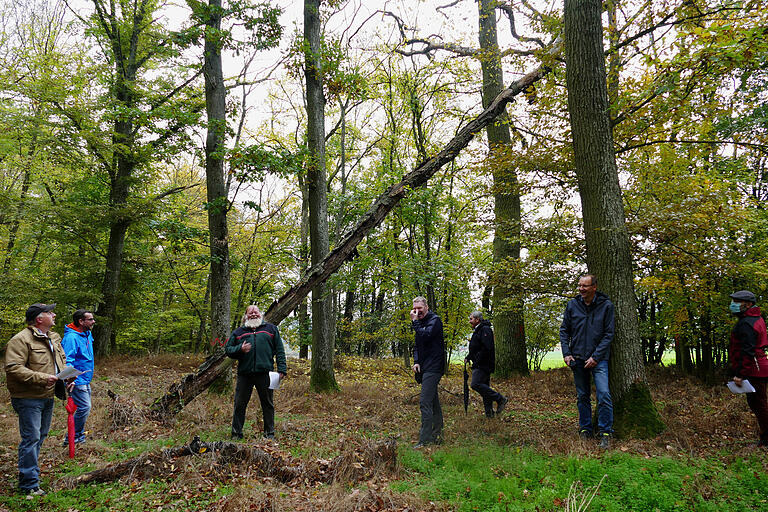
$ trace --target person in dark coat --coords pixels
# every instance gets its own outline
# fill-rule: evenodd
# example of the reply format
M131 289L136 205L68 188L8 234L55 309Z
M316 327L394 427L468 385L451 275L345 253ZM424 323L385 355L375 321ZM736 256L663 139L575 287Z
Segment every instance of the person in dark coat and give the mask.
M489 320L484 320L481 311L473 311L469 317L469 323L474 328L469 344L468 354L465 359L466 363L472 361L472 373L471 388L480 394L483 400L485 415L490 418L501 413L507 404L508 399L490 387L490 376L495 369L495 356L494 335ZM497 408L494 412L493 403L497 403Z
M242 439L246 410L255 386L262 408L264 435L266 439L274 439L274 413L273 390L269 388L270 381L269 372L273 371L276 360L280 380L287 375L286 357L279 331L276 326L265 321L258 307L249 304L243 317L242 326L233 331L225 347L226 355L238 360L238 367L231 435L233 439Z
M756 306L756 297L751 291L741 290L730 295L731 300L730 310L738 319L731 332L729 351L730 369L735 384L741 388L744 380L748 380L751 385L755 388L755 392L746 393L747 403L758 421L759 435L757 446L768 447L768 400L766 395L768 379L768 359L765 354L768 349L768 335L766 331L766 325L761 315L760 308Z
M420 401L421 425L418 443L413 447L419 449L432 444L438 444L442 442L443 417L439 399L438 386L444 372L446 355L442 322L439 316L430 310L425 297L416 297L413 301L413 308L410 312L412 327L415 333L415 341L413 370L417 375L421 373L421 386Z
M591 379L595 384L598 412L598 433L601 448L610 448L610 437L613 431L613 408L609 385L609 365L610 347L614 334L614 306L607 295L597 291L597 280L594 275L586 274L579 279L578 287L579 295L569 301L566 308L560 330L561 347L564 361L572 370L577 394L577 404L579 415L579 436L583 439L591 438L593 434L591 399Z

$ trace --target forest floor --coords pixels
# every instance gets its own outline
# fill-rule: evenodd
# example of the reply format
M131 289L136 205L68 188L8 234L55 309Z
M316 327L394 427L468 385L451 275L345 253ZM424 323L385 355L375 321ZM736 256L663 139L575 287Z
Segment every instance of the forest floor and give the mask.
M0 510L120 510L127 503L126 510L197 510L392 511L451 510L449 503L432 502L415 492L396 492L389 483L406 477L402 468L382 468L366 471L356 482L342 481L329 485L318 479L317 468L336 457L359 453L376 440L396 439L401 455L416 441L419 422L418 387L400 359L372 360L344 357L336 359L336 376L342 392L335 394L317 394L309 391L309 365L307 361L289 360L289 376L275 393L277 441L261 440L260 410L255 392L248 410L245 444L316 469L304 478L286 484L273 477L259 477L246 465L229 462L224 466L209 456L184 457L169 463L147 480L130 476L112 484L98 484L99 492L77 494L70 490L52 492L35 506L15 495L18 433L17 418L11 407L3 374L0 380ZM187 405L171 424L145 420L139 412L179 378L195 369L203 357L187 355L161 355L138 357L121 356L99 361L93 384L93 410L88 422L88 442L78 448L74 461L68 460L67 449L61 446L66 426L66 411L57 402L51 433L40 454L44 488L57 489L62 477L75 475L152 451L187 444L197 434L205 441L229 441L233 391L218 395L208 391ZM551 369L525 378L493 379L492 386L511 399L501 418L484 418L480 396L471 391L468 413L463 409L461 368L454 365L441 383L441 399L445 418L444 445L427 450L426 455L453 446L471 446L473 440L533 450L547 456L602 457L594 443L579 442L576 432L575 392L568 368ZM651 440L615 439L611 451L647 458L668 457L717 459L723 464L755 456L755 422L742 396L733 396L724 385L708 386L671 368L650 368L648 376L653 397L667 430ZM123 424L108 393L109 389L123 398L122 421L128 409L128 424ZM759 455L762 465L761 474L768 472L768 457Z

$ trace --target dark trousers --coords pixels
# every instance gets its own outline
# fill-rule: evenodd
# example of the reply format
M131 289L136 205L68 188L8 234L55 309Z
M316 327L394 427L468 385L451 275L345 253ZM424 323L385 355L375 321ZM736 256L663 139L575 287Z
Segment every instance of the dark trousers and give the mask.
M768 444L768 410L767 387L768 379L764 378L749 377L748 379L755 389L755 392L746 394L747 403L752 411L755 415L758 422L759 430L759 438L764 444Z
M473 368L472 373L471 388L480 394L482 398L486 415L491 416L494 414L493 405L494 402L499 402L503 399L502 395L490 387L490 374L487 370L480 368Z
M243 426L245 421L246 409L251 397L253 388L256 388L260 401L262 410L265 436L274 436L274 417L273 390L269 389L269 372L259 372L257 373L238 374L235 392L234 403L234 409L232 423L232 435L242 437L243 433Z
M419 443L426 444L440 443L442 440L443 416L439 400L438 386L442 373L423 373L420 398L421 426L419 437Z

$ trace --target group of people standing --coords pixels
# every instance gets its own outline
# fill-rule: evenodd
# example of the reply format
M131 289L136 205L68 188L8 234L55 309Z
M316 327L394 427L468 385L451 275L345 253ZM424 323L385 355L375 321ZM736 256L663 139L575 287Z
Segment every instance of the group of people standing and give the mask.
M40 472L38 462L40 449L49 432L54 406L54 396L63 399L68 392L77 407L74 416L74 443L84 443L86 438L85 424L91 408L91 382L94 368L93 341L91 330L95 322L92 312L80 309L73 313L73 322L65 327L64 339L51 329L55 324L54 304L35 303L27 308L25 315L26 327L10 339L7 345L5 359L6 381L11 399L11 405L18 416L21 441L18 448L19 491L30 496L46 494L40 487ZM67 365L71 365L82 373L74 379L60 380L57 376Z
M63 339L51 329L55 324L54 304L37 303L28 307L25 317L27 326L8 341L5 360L6 379L13 409L18 415L21 440L18 450L19 490L31 496L46 494L40 487L39 451L50 429L55 397L64 398L65 389L76 405L74 443L86 442L85 424L91 408L91 382L94 366L92 329L95 323L93 313L82 308L75 311ZM572 370L577 397L578 434L584 441L597 436L601 448L609 448L613 431L613 407L609 385L610 346L614 336L614 306L606 294L597 291L597 278L588 273L578 280L578 294L567 303L559 333L564 363ZM238 361L231 434L233 439L242 439L247 406L255 387L261 404L264 439L274 439L274 402L269 373L276 368L280 381L287 376L286 356L278 328L265 320L257 305L246 307L240 327L233 331L225 347L226 355ZM768 446L768 401L765 396L768 385L768 334L754 293L743 290L731 295L730 310L738 319L732 331L729 352L734 383L740 387L748 380L755 390L746 394L748 405L757 418L759 429L758 446ZM447 365L442 319L428 307L427 298L415 297L410 313L411 325L415 337L413 372L421 387L419 403L422 419L416 449L442 443L444 422L438 387ZM486 417L493 418L504 410L510 400L490 386L490 377L495 369L494 330L479 310L469 315L469 323L473 329L465 362L472 363L471 388L481 395ZM83 372L75 379L61 381L56 375L68 364ZM591 398L592 381L595 385L597 404L597 423L593 425Z

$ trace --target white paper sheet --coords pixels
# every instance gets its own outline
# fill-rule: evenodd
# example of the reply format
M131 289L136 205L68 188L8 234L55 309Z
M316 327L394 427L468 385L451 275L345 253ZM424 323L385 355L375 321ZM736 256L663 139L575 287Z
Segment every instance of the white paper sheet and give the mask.
M280 374L277 372L269 372L269 376L270 380L269 389L273 389L274 390L279 389L281 379L280 378Z
M737 386L734 381L727 382L727 386L732 393L738 394L755 392L755 389L748 380L744 379L741 387Z

